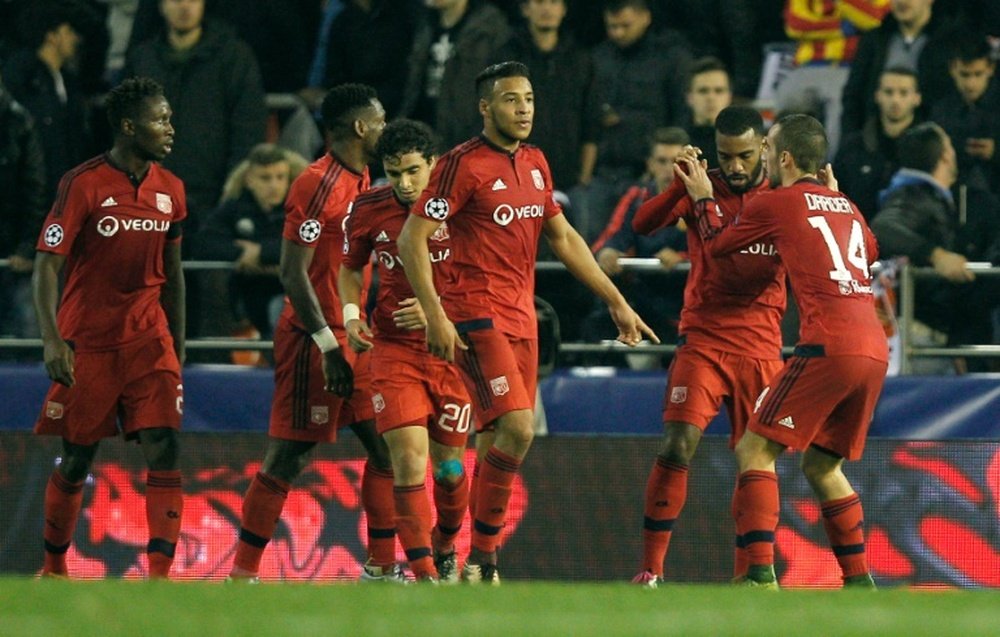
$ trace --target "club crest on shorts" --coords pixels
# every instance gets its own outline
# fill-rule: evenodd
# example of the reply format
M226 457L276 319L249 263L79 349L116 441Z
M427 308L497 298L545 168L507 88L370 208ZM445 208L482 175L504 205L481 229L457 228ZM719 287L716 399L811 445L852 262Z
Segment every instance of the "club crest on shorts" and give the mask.
M329 423L329 407L324 405L320 406L311 406L311 416L310 420L313 425L323 425Z
M688 392L686 386L678 386L671 389L670 398L670 403L684 403L687 399Z
M172 198L167 194L158 192L156 195L156 207L159 212L166 214L172 214Z
M770 386L766 386L756 400L754 407L754 413L757 413L770 389Z
M544 190L545 186L544 179L540 170L538 169L532 169L531 174L534 186L539 190Z
M47 418L55 420L62 419L64 415L65 408L63 404L53 401L48 401L45 410L45 415Z
M492 393L496 396L502 396L508 393L510 389L507 377L505 376L501 376L490 380L490 386Z
M383 396L381 393L375 393L372 397L372 401L375 413L381 413L385 408L385 404Z

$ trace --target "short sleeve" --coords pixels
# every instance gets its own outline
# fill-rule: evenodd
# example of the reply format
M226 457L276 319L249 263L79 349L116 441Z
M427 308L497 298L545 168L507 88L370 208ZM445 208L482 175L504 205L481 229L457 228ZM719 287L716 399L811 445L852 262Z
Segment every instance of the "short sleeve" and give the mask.
M35 249L64 256L68 255L77 236L87 220L91 208L84 178L71 172L65 175L60 182L56 199L42 226L42 230Z
M305 247L314 247L322 234L324 223L324 207L319 192L323 185L323 178L314 171L308 170L300 175L293 183L286 198L285 209L285 220L282 234L283 238Z
M436 222L445 221L462 208L474 192L478 182L475 174L468 169L467 162L462 162L467 156L452 151L445 155L434 169L427 187L409 213Z
M345 221L345 228L342 265L348 269L361 270L369 261L373 248L368 225L363 221L368 216L365 204L355 202Z

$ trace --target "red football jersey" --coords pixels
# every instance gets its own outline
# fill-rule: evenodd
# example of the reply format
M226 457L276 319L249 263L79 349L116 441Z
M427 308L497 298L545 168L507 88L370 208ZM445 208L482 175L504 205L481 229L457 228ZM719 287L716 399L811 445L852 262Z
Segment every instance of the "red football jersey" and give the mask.
M538 240L545 220L563 212L552 196L552 181L548 165L541 150L529 144L520 144L514 154L502 149L480 136L455 147L440 159L423 194L411 209L411 214L436 221L447 221L451 239L452 260L450 284L438 291L450 320L457 322L489 318L498 330L512 338L537 338L537 326L534 306L535 268Z
M369 188L370 182L367 168L361 173L354 172L329 153L310 165L291 185L285 204L286 216L283 231L283 238L303 246L316 249L307 273L327 321L332 328L339 330L343 328L342 312L336 286L336 282L344 244L344 226L354 198ZM282 317L301 329L305 329L286 296Z
M767 189L766 180L759 186L741 195L733 192L717 169L709 171L715 199L696 203L688 196L683 182L676 178L665 191L645 202L634 217L633 228L647 234L684 219L687 225L687 243L691 269L686 283L679 332L685 336L688 344L764 359L779 359L782 344L780 324L786 303L785 270L771 242L760 241L719 258L713 258L706 250L703 237L706 221L696 208L706 206L717 224L728 224L737 216L743 207L759 193Z
M344 249L343 266L360 271L369 263L372 253L376 254L379 279L378 293L372 319L375 333L381 338L411 343L426 353L424 331L402 329L395 326L392 313L400 308L399 302L415 296L400 260L396 241L408 215L409 206L399 201L389 185L362 194L356 200L348 219ZM450 259L451 251L447 223L443 223L429 240L430 255L437 289L444 289L450 284L443 279L441 268Z
M136 187L127 173L111 164L106 154L89 160L66 173L60 182L57 197L45 222L37 244L38 250L65 256L65 285L57 317L60 333L64 339L73 342L76 351L114 350L147 338L169 336L169 329L160 302L160 289L165 280L163 253L167 241L180 241L180 227L175 225L187 216L184 188L181 180L157 163L152 163L144 179Z
M814 179L803 179L791 186L760 194L748 203L737 219L707 244L712 254L722 256L763 241L772 242L786 267L800 312L800 344L822 345L826 355L863 355L883 361L889 360L884 330L876 316L869 267L877 258L877 242L855 204L842 194L829 189Z

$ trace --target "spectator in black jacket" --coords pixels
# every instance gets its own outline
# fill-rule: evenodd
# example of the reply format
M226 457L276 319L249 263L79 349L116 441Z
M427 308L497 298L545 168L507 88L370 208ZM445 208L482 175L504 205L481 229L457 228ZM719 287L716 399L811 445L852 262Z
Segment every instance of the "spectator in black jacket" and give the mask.
M91 150L88 139L84 101L76 75L70 68L81 40L77 26L82 19L83 9L78 3L59 0L42 0L23 9L19 15L19 32L26 46L7 59L3 69L3 81L13 98L28 110L34 119L45 157L47 206L55 197L59 181L63 174L86 159Z
M172 119L176 133L174 150L162 163L183 180L186 186L190 216L186 224L189 232L197 229L201 218L211 210L219 199L228 172L247 155L252 147L264 139L266 112L260 72L253 54L227 24L204 19L204 0L161 0L161 7L167 31L129 50L124 77L136 75L151 77L163 85L173 111Z
M899 137L917 121L916 114L922 100L915 71L901 67L891 67L881 73L875 100L878 110L877 116L869 116L863 128L846 136L837 153L834 162L834 172L838 178L840 189L855 202L866 219L870 220L877 213L879 192L888 186L890 179L899 167L897 145Z
M687 113L684 92L692 61L689 44L684 36L673 30L651 31L651 14L646 0L606 0L603 11L608 39L594 48L595 82L602 126L594 178L590 184L586 210L578 217L586 220L578 229L585 239L592 242L611 216L615 202L644 171L648 136L659 127L682 124Z
M960 181L974 188L1000 192L996 179L1000 177L1000 156L997 152L997 143L1000 138L1000 92L993 81L995 67L990 46L983 35L971 34L956 43L949 61L949 71L957 91L934 104L931 110L931 119L940 125L954 142L958 158Z
M560 30L567 10L565 0L520 0L520 6L527 25L517 30L495 56L495 61L518 60L530 69L536 104L532 133L529 141L543 150L549 163L556 189L567 193L576 186L590 182L597 153L599 114L593 94L593 65L589 52L578 44L571 33Z
M951 25L944 17L931 10L932 0L890 0L890 12L880 26L864 34L860 41L842 97L841 136L862 128L867 117L878 113L873 99L881 73L886 68L900 66L913 69L917 73L922 94L925 115L934 102L954 91L948 73L949 40L954 36Z
M201 231L193 237L193 254L197 259L232 261L236 267L230 279L230 298L237 319L249 321L264 338L270 338L275 320L281 309L282 287L277 275L284 218L284 202L291 182L309 163L299 155L271 144L260 144L253 148L247 158L238 164L227 179L220 207L209 216Z
M38 336L37 326L32 309L30 278L33 267L34 246L47 210L46 201L46 178L42 149L31 115L10 96L0 83L0 193L4 193L0 200L0 257L9 261L7 269L0 268L0 335L23 337Z
M718 168L715 121L720 112L731 104L733 99L730 76L721 60L713 57L705 57L695 61L691 70L686 92L686 101L690 111L690 116L685 122L684 127L690 137L692 145L701 149L703 157L708 163L709 168Z
M992 342L991 312L998 302L996 286L985 277L978 280L968 266L969 257L988 249L996 240L996 201L988 197L977 200L977 208L986 214L976 220L979 229L974 236L965 230L966 222L959 213L951 188L958 178L956 153L947 134L936 124L930 122L913 126L900 138L898 148L901 167L882 196L880 212L873 218L872 229L879 240L881 257L907 257L912 265L932 266L942 278L921 281L916 290L915 309L917 319L948 336L948 342L953 345Z

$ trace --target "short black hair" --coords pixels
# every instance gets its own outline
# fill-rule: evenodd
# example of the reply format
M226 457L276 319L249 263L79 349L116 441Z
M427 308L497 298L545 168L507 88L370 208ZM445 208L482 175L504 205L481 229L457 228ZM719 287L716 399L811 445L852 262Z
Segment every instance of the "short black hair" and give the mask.
M695 77L704 73L713 72L722 72L726 74L727 82L732 82L726 65L719 58L712 56L704 56L694 61L690 69L688 77L686 90L690 91Z
M119 134L121 130L121 122L125 119L137 119L140 115L146 99L164 96L164 88L156 81L147 77L132 77L123 81L107 94L105 105L108 121L114 134Z
M618 13L624 9L631 8L640 11L649 11L649 3L645 0L605 0L603 7L604 13Z
M35 0L18 13L18 34L23 44L31 48L39 48L44 42L47 34L56 30L63 24L69 24L76 32L83 32L95 18L92 10L77 0Z
M985 35L975 32L964 37L958 37L954 38L949 57L949 62L959 62L967 64L978 60L985 59L992 64L992 49Z
M422 122L406 119L397 119L386 126L376 145L375 155L381 162L392 157L399 157L410 152L418 152L428 161L438 154L438 145L436 137L430 127Z
M927 173L932 173L943 155L945 148L945 134L938 124L931 122L925 122L908 128L900 137L897 143L897 154L901 167L921 171Z
M780 119L775 123L780 127L775 138L775 151L779 154L787 151L793 158L797 167L805 173L816 173L825 162L828 149L828 143L825 130L820 122L814 117L804 114L790 114Z
M735 105L724 108L718 115L714 124L716 132L726 136L737 137L752 129L756 135L763 136L765 132L763 119L759 112L754 108L746 106Z
M378 100L376 90L369 85L357 83L346 83L333 87L324 97L321 107L321 115L324 127L336 138L342 138L347 137L360 110L371 107L373 100Z
M650 155L653 153L657 145L678 145L682 146L690 143L690 136L683 128L674 126L672 127L665 127L657 128L649 138L648 145Z
M919 92L919 76L915 70L909 67L898 65L893 65L882 70L879 75L879 81L886 75L897 75L909 77L913 79Z
M477 95L482 99L489 99L492 93L494 82L499 79L511 77L523 77L530 80L530 71L526 65L517 61L506 61L491 65L482 70L475 78L475 84Z

